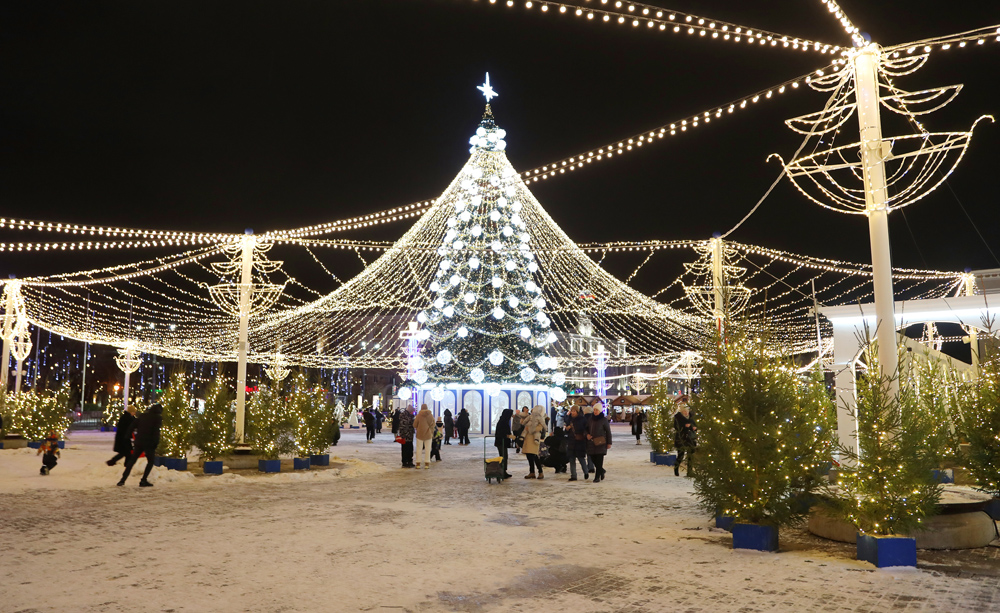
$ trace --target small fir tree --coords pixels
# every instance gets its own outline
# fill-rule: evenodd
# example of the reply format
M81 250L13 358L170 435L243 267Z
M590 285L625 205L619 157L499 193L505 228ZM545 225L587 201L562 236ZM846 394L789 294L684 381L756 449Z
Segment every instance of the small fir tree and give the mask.
M643 429L643 433L655 453L664 453L672 448L674 436L673 427L674 403L665 381L659 381L653 389L653 404L648 407L647 412L648 419Z
M261 384L251 397L247 405L247 417L246 438L254 448L266 459L274 460L295 450L293 434L294 424L288 411L288 406L284 399L277 396L269 386Z
M863 534L878 535L908 535L921 527L925 519L935 514L942 487L933 477L932 470L937 466L935 455L925 445L933 430L926 412L921 411L912 386L904 385L894 395L892 378L880 374L875 344L866 342L868 371L857 377L857 407L849 412L857 421L857 440L860 450L837 443L836 448L843 459L836 486L829 491L834 509Z
M177 371L171 374L169 386L164 392L159 401L162 408L162 423L160 441L156 454L172 458L182 458L186 456L190 448L194 422L192 415L192 397L189 391L186 374L182 371Z
M978 379L965 396L966 400L963 404L964 430L968 440L969 446L966 458L966 465L978 489L995 497L1000 497L1000 360L995 356L981 363Z
M288 410L294 421L296 454L301 457L323 453L332 443L333 434L331 430L334 414L332 406L327 402L323 393L312 385L304 372L299 372L292 381L291 387L292 391L288 401Z
M13 404L15 408L13 412L16 416L12 421L24 438L30 441L38 441L47 437L50 432L55 432L58 438L62 439L72 423L69 404L70 400L70 390L69 385L65 384L57 392L38 394L34 392L22 392L18 398L8 397L8 403Z
M206 390L204 409L196 421L193 433L193 442L201 451L203 459L213 461L225 455L233 450L235 439L235 412L234 403L235 393L226 377L222 373L221 368Z
M819 468L827 442L823 402L818 402L818 395L799 380L791 363L773 351L764 338L750 337L745 323L728 322L725 341L716 331L701 380L702 388L692 407L698 416L699 458L694 471L694 486L701 505L712 513L733 517L739 522L778 526L794 524L802 519L809 510L800 500L819 488Z
M928 421L928 434L924 446L933 457L936 465L954 464L960 454L961 435L956 423L957 404L956 393L959 385L956 374L939 359L925 358L921 356L910 360L909 379L906 383L914 389L913 399L916 409L922 412Z
M102 415L102 421L105 426L111 427L115 426L124 412L124 403L122 398L113 398L107 404ZM142 413L147 408L140 397L130 397L128 405L134 408L137 415Z

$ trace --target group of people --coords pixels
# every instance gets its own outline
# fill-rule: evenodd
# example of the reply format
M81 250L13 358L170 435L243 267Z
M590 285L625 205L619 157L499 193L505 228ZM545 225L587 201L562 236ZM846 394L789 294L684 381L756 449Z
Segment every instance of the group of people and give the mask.
M430 461L432 457L437 461L441 461L441 444L446 435L445 421L435 420L433 412L423 403L419 412L414 416L412 405L394 412L392 418L392 429L396 442L401 444L401 459L403 468L419 468L422 462L425 469L430 469ZM416 463L413 462L416 451Z
M599 401L590 406L572 406L566 414L560 414L554 427L550 430L544 407L537 405L529 412L526 406L516 413L510 408L502 412L495 428L495 444L500 457L505 479L512 476L508 471L509 449L514 448L516 453L524 452L529 464L529 473L523 477L529 479L544 479L544 466L552 467L555 473L565 473L568 463L570 474L569 481L577 481L577 462L586 481L593 475L593 484L605 479L604 459L613 442L610 424Z
M136 417L134 405L130 405L117 422L114 446L115 455L107 461L108 466L113 466L121 459L125 458L125 469L121 478L116 484L123 487L134 465L141 456L145 455L147 463L139 485L143 487L149 487L153 485L148 479L155 461L155 455L160 439L160 432L162 425L162 408L159 402L151 405L140 415Z

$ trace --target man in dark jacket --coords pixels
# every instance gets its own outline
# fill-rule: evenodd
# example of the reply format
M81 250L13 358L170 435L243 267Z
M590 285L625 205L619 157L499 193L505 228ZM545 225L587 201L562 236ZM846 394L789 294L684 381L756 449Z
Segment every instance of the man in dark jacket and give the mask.
M372 443L375 437L376 421L373 408L366 408L363 413L363 419L366 429L366 439L367 443Z
M455 424L454 419L450 409L445 409L443 416L444 438L443 445L451 445L450 440L454 436Z
M140 487L149 487L154 485L148 481L148 477L154 464L156 450L159 444L162 421L162 406L157 403L152 405L134 421L135 438L134 445L131 455L126 459L124 472L117 486L123 486L139 456L145 453L147 464L140 483Z
M129 457L133 450L132 439L132 435L135 419L135 409L134 405L129 405L117 422L116 425L116 431L113 449L115 455L107 461L107 465L114 466L118 460Z

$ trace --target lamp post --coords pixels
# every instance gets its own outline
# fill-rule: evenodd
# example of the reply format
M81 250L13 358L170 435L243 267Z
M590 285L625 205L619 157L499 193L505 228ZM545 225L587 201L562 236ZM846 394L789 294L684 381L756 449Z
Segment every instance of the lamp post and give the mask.
M129 404L130 374L138 370L142 364L141 353L139 352L135 341L129 341L124 348L118 348L119 355L115 356L115 362L125 375L123 390L123 408L127 411Z

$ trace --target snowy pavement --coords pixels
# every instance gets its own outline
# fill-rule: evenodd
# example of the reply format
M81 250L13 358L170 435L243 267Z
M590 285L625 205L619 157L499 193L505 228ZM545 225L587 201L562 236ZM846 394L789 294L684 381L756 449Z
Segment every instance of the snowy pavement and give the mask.
M199 476L154 469L155 487L140 489L135 475L123 489L114 486L122 468L102 465L111 454L111 433L75 433L52 475L40 477L34 450L0 450L0 612L111 612L136 610L172 612L371 611L565 611L582 612L1000 610L1000 548L957 552L919 552L920 570L879 570L853 559L853 546L824 541L799 530L782 530L780 554L732 551L730 534L709 527L709 518L697 508L690 481L648 462L648 450L616 426L605 482L597 484L547 472L544 481L522 479L528 468L523 456L512 457L513 480L487 485L482 472L483 440L474 437L471 446L444 446L443 459L429 470L399 469L399 448L386 430L374 444L365 444L363 431L347 431L334 451L342 467L308 474Z

